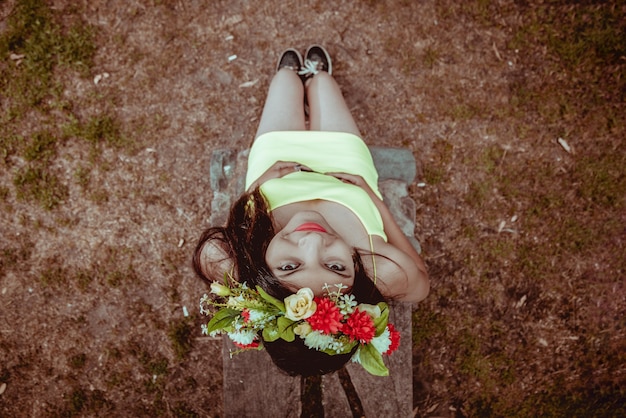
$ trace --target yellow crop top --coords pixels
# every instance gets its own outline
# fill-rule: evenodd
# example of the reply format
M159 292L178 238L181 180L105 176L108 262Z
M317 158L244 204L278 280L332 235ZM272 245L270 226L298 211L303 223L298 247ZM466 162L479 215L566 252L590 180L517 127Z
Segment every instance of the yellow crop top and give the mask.
M246 189L273 164L278 161L294 161L309 167L318 172L294 172L283 177L266 181L261 187L261 191L268 201L271 210L295 202L320 199L334 202L343 205L352 211L362 223L369 235L377 235L387 240L384 230L382 218L374 203L365 191L357 186L345 183L331 176L320 174L324 172L342 172L361 175L375 192L380 196L377 186L378 177L369 150L361 138L353 134L337 132L303 131L271 132L263 135L256 139L250 151L246 181Z

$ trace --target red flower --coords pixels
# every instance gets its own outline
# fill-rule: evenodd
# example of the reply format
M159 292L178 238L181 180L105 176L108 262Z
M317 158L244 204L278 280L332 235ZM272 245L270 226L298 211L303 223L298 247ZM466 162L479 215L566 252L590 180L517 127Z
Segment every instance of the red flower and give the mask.
M250 318L250 313L248 309L246 308L244 308L241 313L241 315L244 319L244 323L248 322Z
M340 322L343 317L338 307L330 299L317 297L313 299L317 303L317 308L314 314L306 320L310 325L312 329L319 331L324 334L333 334L342 329L343 324Z
M389 347L387 351L382 354L388 355L392 353L396 350L397 350L400 344L400 332L398 332L395 328L393 324L388 324L387 327L390 333L390 338L391 342Z
M257 342L256 340L251 343L246 345L244 344L238 343L233 341L234 345L242 349L249 349L258 348L260 344L258 340Z
M369 343L374 338L376 330L373 321L368 313L364 311L359 311L358 307L350 316L343 328L342 332L350 337L351 341L357 340L363 343Z

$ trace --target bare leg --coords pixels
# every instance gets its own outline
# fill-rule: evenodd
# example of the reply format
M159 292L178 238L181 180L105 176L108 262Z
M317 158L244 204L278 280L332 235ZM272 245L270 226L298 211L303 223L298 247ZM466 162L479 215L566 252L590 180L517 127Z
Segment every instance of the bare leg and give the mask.
M305 118L303 104L304 91L302 83L298 75L292 70L286 68L282 68L276 73L271 82L255 138L265 133L273 131L305 130Z
M309 106L309 118L311 130L329 131L346 132L361 136L358 128L343 97L340 89L333 77L324 71L320 71L311 79L307 81L306 87Z

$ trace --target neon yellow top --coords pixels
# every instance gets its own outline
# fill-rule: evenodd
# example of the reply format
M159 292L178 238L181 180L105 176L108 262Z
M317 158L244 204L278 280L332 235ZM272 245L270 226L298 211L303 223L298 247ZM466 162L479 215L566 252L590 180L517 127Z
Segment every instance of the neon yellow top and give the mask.
M319 131L281 131L267 133L257 138L250 151L246 179L246 189L269 168L277 161L291 161L301 163L316 172L294 172L283 177L266 181L261 187L261 191L267 200L271 210L292 203L320 199L334 202L345 206L355 214L370 235L378 235L387 240L381 216L374 203L365 191L357 186L345 183L331 176L322 174L326 172L343 172L362 176L376 194L381 196L377 186L378 176L369 150L360 137L347 133Z

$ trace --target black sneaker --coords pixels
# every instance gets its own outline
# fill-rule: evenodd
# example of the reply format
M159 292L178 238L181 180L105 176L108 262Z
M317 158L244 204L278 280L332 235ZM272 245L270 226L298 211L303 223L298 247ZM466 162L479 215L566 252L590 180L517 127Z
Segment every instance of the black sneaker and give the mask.
M303 66L299 73L302 77L309 77L314 75L321 71L326 71L327 73L332 75L332 62L329 54L321 45L312 45L307 49Z
M298 73L302 67L302 57L300 53L296 49L290 48L284 51L281 55L278 61L277 66L277 71L283 68L287 68L294 71Z

